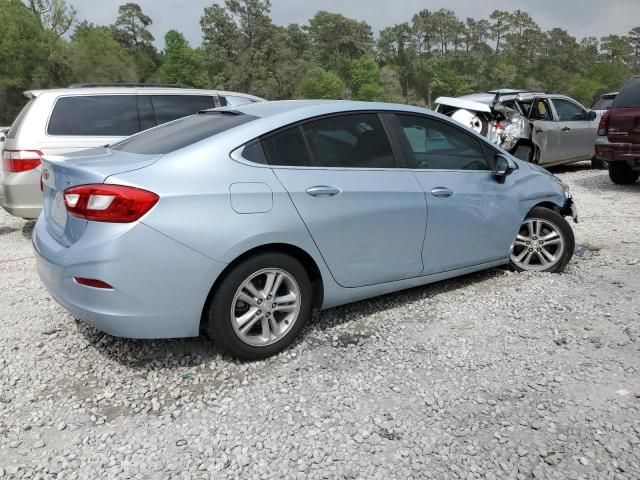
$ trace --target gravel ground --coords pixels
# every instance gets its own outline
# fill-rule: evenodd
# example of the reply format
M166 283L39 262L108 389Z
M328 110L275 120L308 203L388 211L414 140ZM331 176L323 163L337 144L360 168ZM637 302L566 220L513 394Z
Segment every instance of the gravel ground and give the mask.
M566 274L513 274L501 268L327 311L317 315L294 348L265 362L241 363L224 356L207 340L135 341L112 338L74 320L50 298L37 279L29 237L34 224L0 214L0 478L230 478L379 478L640 479L640 183L629 187L612 186L606 174L578 164L557 171L576 196L582 220L575 228L578 248Z

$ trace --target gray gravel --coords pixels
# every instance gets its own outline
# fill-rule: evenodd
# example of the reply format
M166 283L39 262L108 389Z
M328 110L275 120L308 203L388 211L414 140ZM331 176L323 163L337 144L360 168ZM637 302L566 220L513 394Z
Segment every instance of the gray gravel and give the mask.
M583 219L576 227L578 250L566 274L516 274L497 269L328 311L317 316L293 349L267 361L243 364L221 355L208 340L135 341L112 338L73 320L38 283L29 237L33 224L0 213L0 478L216 478L377 478L640 479L640 184L627 187L612 186L605 173L579 165L559 169L559 176L572 187Z

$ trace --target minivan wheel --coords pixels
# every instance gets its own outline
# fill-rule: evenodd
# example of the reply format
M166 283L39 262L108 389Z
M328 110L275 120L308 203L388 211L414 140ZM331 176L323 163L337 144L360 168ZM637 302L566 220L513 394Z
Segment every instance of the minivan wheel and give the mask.
M226 275L218 287L209 305L208 314L207 333L212 340L231 355L247 360L255 360L265 358L280 352L292 344L311 316L311 286L309 278L303 266L294 258L288 255L274 252L259 254L248 258L239 264Z
M616 184L623 185L627 185L632 184L636 182L640 176L640 172L634 171L627 163L623 162L609 162L609 176L612 182Z
M510 267L517 271L556 272L562 272L570 260L574 252L575 242L573 231L570 225L558 212L542 207L536 207L528 214L517 235L510 258Z

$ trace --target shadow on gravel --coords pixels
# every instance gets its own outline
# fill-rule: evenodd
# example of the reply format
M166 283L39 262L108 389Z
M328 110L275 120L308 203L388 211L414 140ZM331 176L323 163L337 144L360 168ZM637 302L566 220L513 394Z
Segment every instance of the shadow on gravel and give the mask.
M129 368L145 371L150 371L169 368L194 367L214 361L224 361L224 363L235 363L234 359L222 355L215 345L204 335L193 338L158 340L143 340L119 338L103 333L81 321L77 321L77 329L87 342L101 354Z
M27 220L22 229L22 233L23 237L30 240L32 237L33 230L35 226L36 220Z
M580 172L589 170L593 170L597 172L601 172L606 174L606 170L596 170L592 167L590 162L580 162L576 163L549 167L546 169L555 174L569 173Z
M18 230L16 228L6 227L0 227L0 236L3 235L9 234L14 232Z
M377 297L349 304L320 312L312 321L321 331L333 326L358 320L367 316L378 314L411 303L443 293L449 292L472 285L477 285L506 274L505 268L495 268L439 282Z
M582 178L574 180L575 183L585 188L592 189L596 189L602 192L631 193L636 193L640 194L640 182L630 185L619 185L615 184L609 179L608 175L601 177Z
M212 362L224 364L238 364L243 363L224 354L205 335L195 338L160 340L138 340L119 338L103 333L81 321L77 321L77 329L87 342L101 354L127 367L141 371L148 371L186 367L192 368ZM505 274L505 269L496 268L457 278L365 300L320 312L314 315L310 324L324 330L332 326L356 321L367 316L375 314L442 293L460 289L472 284L477 285ZM364 335L355 334L341 336L339 346L358 345L364 340ZM308 326L294 344L304 341ZM271 363L265 361L265 366Z

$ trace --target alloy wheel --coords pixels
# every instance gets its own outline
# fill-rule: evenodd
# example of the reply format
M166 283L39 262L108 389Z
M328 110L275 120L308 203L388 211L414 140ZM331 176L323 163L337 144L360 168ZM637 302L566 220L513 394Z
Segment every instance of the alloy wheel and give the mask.
M231 321L235 332L244 343L254 346L266 346L275 343L288 333L298 318L301 306L300 288L294 277L284 270L273 268L268 268L254 273L242 283L235 293L231 306Z
M526 271L545 271L550 269L560 261L563 255L565 247L564 238L558 227L551 222L547 220L536 218L529 218L522 225L515 241L511 257L512 263L519 268Z

